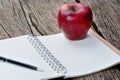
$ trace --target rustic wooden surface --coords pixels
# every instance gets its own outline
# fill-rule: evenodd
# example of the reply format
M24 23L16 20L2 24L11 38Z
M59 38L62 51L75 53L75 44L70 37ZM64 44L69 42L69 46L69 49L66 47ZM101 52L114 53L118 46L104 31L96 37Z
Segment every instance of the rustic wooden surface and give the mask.
M17 36L34 33L35 34L40 36L43 35L55 34L60 32L60 29L58 28L57 19L57 13L60 6L69 2L75 2L75 0L0 0L0 39L3 39ZM83 3L88 5L92 8L94 16L94 20L93 29L95 29L97 33L98 33L103 37L117 48L120 50L120 5L120 1L118 0L80 0L82 4ZM117 65L109 69L96 73L78 78L68 79L66 80L120 80L120 65ZM59 80L62 80L60 77Z
M96 25L93 26L97 26L98 31L105 39L111 43L120 50L120 0L80 0L82 4L83 3L87 4L92 8L94 15L94 20L96 24Z

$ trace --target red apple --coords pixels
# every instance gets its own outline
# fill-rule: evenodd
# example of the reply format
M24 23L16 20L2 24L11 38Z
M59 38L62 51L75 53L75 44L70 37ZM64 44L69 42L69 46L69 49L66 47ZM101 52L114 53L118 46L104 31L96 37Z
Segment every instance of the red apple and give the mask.
M63 33L64 33L65 37L66 37L70 40L78 40L82 39L86 37L89 29L90 29L93 19L92 11L91 11L90 7L89 7L86 5L78 3L68 3L70 4L66 4L62 6L59 10L58 15L58 24Z

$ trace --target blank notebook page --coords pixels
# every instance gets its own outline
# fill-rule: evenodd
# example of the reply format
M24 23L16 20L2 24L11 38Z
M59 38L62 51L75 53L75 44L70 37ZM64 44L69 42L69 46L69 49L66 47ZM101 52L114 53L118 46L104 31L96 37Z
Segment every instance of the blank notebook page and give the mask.
M66 78L69 77L74 77L86 75L91 73L99 71L107 68L119 63L120 61L120 57L109 48L105 46L105 44L103 43L91 34L89 33L87 37L84 39L76 41L71 41L65 38L61 32L60 34L58 34L50 36L39 37L39 39L48 49L58 60L59 61L67 68Z

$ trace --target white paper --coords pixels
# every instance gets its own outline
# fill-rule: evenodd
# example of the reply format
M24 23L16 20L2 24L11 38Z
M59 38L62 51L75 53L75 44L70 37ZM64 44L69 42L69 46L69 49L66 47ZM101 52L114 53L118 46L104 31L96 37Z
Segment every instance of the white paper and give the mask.
M63 65L67 68L66 78L71 77L76 77L85 75L99 71L107 68L117 64L120 63L120 56L119 56L110 49L107 47L99 40L91 34L89 33L87 37L85 39L76 41L71 41L65 38L62 33L60 34L44 37L39 37L40 40L48 49Z

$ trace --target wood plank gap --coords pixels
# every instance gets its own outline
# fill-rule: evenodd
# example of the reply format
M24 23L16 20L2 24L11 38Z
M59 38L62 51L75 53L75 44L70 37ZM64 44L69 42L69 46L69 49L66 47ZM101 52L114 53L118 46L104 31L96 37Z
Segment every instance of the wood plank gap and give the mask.
M35 34L34 33L32 30L31 25L30 25L28 20L27 19L26 15L21 2L22 1L18 0L20 4L20 6L23 12L25 18L30 30L31 34Z
M41 36L45 35L36 28L39 27L35 24L34 23L32 20L31 14L29 14L29 18L31 22L32 25L32 27L33 25L37 32L38 32L42 35ZM32 33L34 34L31 28L30 28Z
M101 32L99 30L95 22L93 21L92 25L97 34L99 34L102 38L106 39L105 38Z
M78 3L81 3L80 0L74 0Z

